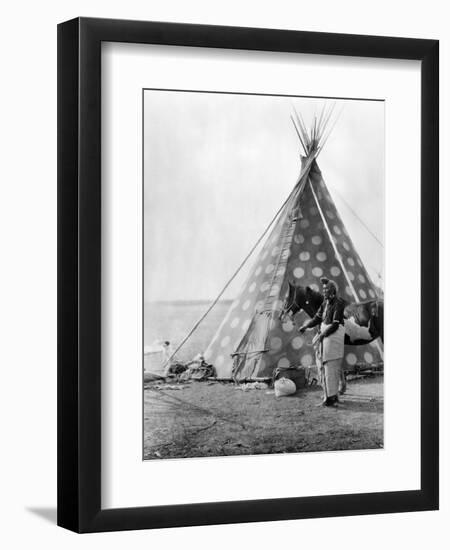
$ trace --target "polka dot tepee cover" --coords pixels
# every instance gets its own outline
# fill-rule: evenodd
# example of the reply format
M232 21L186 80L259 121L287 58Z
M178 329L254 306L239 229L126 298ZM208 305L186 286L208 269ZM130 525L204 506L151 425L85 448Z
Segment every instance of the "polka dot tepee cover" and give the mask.
M279 318L289 281L319 290L321 276L327 276L338 284L340 296L350 302L376 298L375 289L349 236L339 215L316 162L303 158L302 176L284 207L251 270L248 279L233 302L218 330L205 351L205 359L214 365L218 378L241 380L270 377L276 367L300 366L308 367L315 364L315 355L311 342L315 331L308 331L301 336L297 330L307 317L303 311L295 315L294 324L288 319L282 322ZM382 342L378 340L362 346L346 346L344 360L349 367L359 363L371 363L381 361Z

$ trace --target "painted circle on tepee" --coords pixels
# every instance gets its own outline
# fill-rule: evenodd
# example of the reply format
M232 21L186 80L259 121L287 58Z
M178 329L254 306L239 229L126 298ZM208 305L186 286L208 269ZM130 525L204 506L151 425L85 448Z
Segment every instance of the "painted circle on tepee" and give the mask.
M303 268L302 267L298 267L294 269L293 272L294 277L298 278L302 278L303 277L305 272Z
M238 306L239 302L239 300L237 299L235 300L234 300L230 308L230 311L234 309Z
M262 261L266 259L269 253L269 252L267 249L262 253L261 258Z
M367 298L367 294L366 294L365 290L361 289L360 288L359 293L360 296L363 300Z
M300 222L300 227L304 229L308 228L310 224L308 220L306 219L302 219Z
M270 274L274 269L274 264L268 264L268 265L265 270L266 275L267 274Z
M317 292L319 291L319 287L318 284L314 283L310 285L309 285L311 289L315 290Z
M300 244L304 243L304 236L301 234L296 234L294 237L294 241L296 244Z
M278 367L283 369L288 368L289 368L290 364L289 360L285 357L284 357L280 359L279 360L277 364Z
M258 312L262 310L264 306L264 301L262 300L260 300L256 302L255 307L255 312L256 310Z
M271 255L274 256L278 255L280 251L281 250L279 246L275 246L272 250Z
M284 274L286 271L286 266L279 266L276 271L277 275L284 275Z
M327 257L326 253L321 251L316 254L316 259L321 262L322 262L326 261Z
M302 251L299 255L299 259L302 261L308 261L310 258L310 253L307 251Z
M313 362L312 356L310 354L306 354L302 356L301 361L302 366L307 367L311 366Z
M313 245L320 245L322 242L322 238L318 235L314 235L311 240Z
M365 278L364 275L360 274L359 273L358 278L361 283L364 283L365 282Z
M364 360L368 363L372 363L373 361L373 355L369 352L365 352L364 355Z
M256 287L256 283L254 282L252 282L249 287L248 290L251 294L254 291Z
M348 271L347 274L350 281L354 281L355 277L353 273L350 271Z
M292 340L291 344L292 348L296 350L300 349L303 345L304 344L304 340L301 336L297 336Z
M334 233L338 235L341 235L341 229L338 227L340 226L334 225L333 228Z
M318 267L314 267L312 270L312 274L316 277L321 277L323 275L323 271L322 268Z
M311 206L313 207L310 207L309 212L312 216L314 216L318 214L318 211L316 207L315 206Z
M221 347L225 347L229 344L230 340L230 335L229 337L228 335L224 337L221 341Z
M278 351L282 346L282 339L279 337L275 336L271 338L270 339L270 350L273 351Z
M262 269L261 265L260 267L259 265L256 269L254 274L256 275L254 276L258 276L261 273Z
M348 286L346 286L345 291L347 295L353 297L353 293L350 287Z
M293 328L294 330L294 325L291 319L286 319L282 324L282 328L284 332L292 332Z
M334 219L335 217L334 213L330 210L326 210L326 214L329 219Z
M370 290L368 291L370 296L373 298L375 298L376 294L375 293L372 289L368 289Z
M342 244L344 248L344 249L348 251L350 250L350 248L349 244L345 241L344 240Z
M348 257L347 260L347 261L350 266L354 266L355 264L354 259L352 257Z
M270 285L269 282L266 281L261 284L260 289L261 292L265 292L269 289Z
M239 317L236 317L231 321L230 326L231 328L235 328L237 325L238 327L238 325L240 321Z
M243 304L242 306L242 310L247 310L250 304L250 300L246 300Z
M357 358L355 354L353 353L348 353L346 356L346 362L351 366L356 364L357 360Z
M340 268L336 266L332 266L330 270L331 275L334 277L340 276L341 272Z

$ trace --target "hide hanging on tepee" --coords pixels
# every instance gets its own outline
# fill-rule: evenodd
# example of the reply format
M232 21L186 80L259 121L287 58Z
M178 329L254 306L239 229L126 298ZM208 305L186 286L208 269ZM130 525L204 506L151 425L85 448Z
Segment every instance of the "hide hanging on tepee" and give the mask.
M328 117L323 114L308 135L302 119L297 114L294 124L304 152L299 179L280 213L243 286L205 352L205 359L214 365L218 378L232 378L240 380L270 377L276 367L302 366L307 367L315 364L315 354L311 342L313 336L311 332L300 335L290 319L280 322L279 317L290 280L298 284L319 290L319 279L323 276L331 278L338 284L340 296L353 303L376 298L375 288L346 230L324 181L316 159L325 142L324 131ZM352 366L358 363L372 363L382 360L380 340L361 346L345 346L344 366ZM304 312L298 314L298 324L306 318Z

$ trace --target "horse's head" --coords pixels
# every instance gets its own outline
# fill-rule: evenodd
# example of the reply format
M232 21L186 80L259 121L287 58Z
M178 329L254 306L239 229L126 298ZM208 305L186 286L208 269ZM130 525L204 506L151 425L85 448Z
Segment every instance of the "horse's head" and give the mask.
M316 292L309 287L296 286L293 282L288 281L288 288L281 312L279 318L282 322L286 315L290 315L292 317L302 309L309 315L312 317L315 313L317 308L314 309L313 301L315 303L317 300L313 293Z
M286 315L292 316L299 311L299 307L296 302L296 286L288 280L288 287L281 311L279 317L280 321L283 321Z
M303 300L301 304L301 308L306 312L309 317L313 317L316 313L322 303L324 298L322 294L318 291L314 289L309 286L307 286L304 290Z

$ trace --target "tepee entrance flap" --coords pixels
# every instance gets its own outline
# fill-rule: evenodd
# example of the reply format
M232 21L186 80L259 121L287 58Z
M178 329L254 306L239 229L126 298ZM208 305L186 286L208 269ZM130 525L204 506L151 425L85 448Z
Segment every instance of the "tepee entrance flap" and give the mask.
M233 361L233 366L232 377L237 380L250 379L258 376L261 360L269 350L266 346L267 335L269 331L270 315L263 312L256 312L253 317L249 328L237 349L232 355Z

